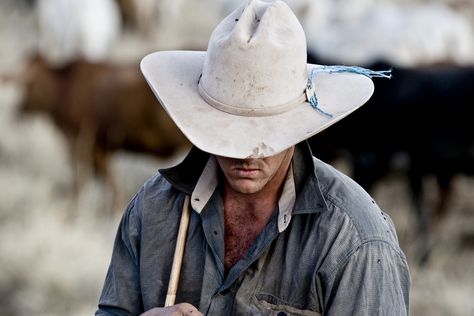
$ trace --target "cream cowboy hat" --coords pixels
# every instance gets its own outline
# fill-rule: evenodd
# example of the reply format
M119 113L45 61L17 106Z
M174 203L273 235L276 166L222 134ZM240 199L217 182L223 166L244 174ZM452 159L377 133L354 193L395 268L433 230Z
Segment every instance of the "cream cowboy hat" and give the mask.
M141 69L148 83L167 112L181 130L194 145L204 151L216 155L235 158L260 158L274 155L314 135L348 115L366 102L372 94L374 88L370 75L362 74L365 69L350 67L327 67L306 63L306 41L303 29L294 14L283 1L250 0L223 20L214 30L209 41L207 52L193 51L163 51L150 54L141 61Z

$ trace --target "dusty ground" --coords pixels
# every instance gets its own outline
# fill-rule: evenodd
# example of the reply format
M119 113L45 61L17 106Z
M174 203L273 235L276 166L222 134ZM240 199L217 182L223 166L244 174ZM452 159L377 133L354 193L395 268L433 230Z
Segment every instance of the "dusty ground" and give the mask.
M106 216L108 206L103 189L99 183L91 181L75 201L70 194L70 171L62 138L46 118L38 116L18 119L14 113L22 91L18 85L0 82L0 315L8 316L39 315L90 315L94 312L109 260L115 231L120 215ZM455 196L450 206L451 211L437 235L430 263L422 269L413 264L414 252L414 216L403 179L398 177L389 178L379 185L374 192L377 201L392 217L396 223L401 243L410 260L413 285L411 295L411 316L434 315L474 316L474 178L459 176L455 182ZM142 182L159 168L174 161L160 161L150 158L122 153L113 158L113 166L118 176L124 195L124 206ZM0 19L0 72L6 72L22 64L22 51L27 51L34 39L28 39L28 23L6 23L11 20ZM425 179L430 192L426 203L434 203L438 194L432 179ZM18 41L20 34L24 40L23 44L10 46ZM124 53L135 54L125 48ZM136 39L129 39L133 44Z

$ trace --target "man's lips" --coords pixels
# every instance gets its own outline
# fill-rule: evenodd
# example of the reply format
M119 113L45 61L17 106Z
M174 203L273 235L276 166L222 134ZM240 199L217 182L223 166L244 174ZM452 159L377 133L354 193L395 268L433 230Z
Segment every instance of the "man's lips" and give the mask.
M233 169L235 173L238 177L252 177L256 175L259 171L259 169L255 168L249 168L237 167Z

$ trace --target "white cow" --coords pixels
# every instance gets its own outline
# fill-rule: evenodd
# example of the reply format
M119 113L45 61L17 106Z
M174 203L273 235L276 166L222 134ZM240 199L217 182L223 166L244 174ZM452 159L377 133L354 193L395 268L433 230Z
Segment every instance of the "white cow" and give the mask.
M39 50L42 56L53 64L62 64L79 57L94 61L98 61L106 57L112 44L117 40L120 35L121 29L120 13L115 0L38 0L38 7L39 37Z

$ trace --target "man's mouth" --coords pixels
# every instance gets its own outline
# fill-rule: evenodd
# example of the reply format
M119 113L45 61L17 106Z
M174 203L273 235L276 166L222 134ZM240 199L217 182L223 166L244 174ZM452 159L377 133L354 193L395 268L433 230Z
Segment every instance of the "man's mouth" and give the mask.
M255 168L246 168L238 167L234 169L238 177L251 177L256 175L259 171L259 169Z

